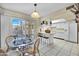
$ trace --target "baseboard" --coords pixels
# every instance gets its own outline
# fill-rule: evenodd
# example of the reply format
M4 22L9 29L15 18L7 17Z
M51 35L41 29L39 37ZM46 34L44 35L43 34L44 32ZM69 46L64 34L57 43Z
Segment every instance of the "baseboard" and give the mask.
M76 42L66 40L65 41L69 42L79 44Z
M54 37L54 38L64 40L63 38Z
M65 41L69 42L79 44L78 42L75 42L66 40ZM62 40L65 40L63 38L54 37L54 38Z

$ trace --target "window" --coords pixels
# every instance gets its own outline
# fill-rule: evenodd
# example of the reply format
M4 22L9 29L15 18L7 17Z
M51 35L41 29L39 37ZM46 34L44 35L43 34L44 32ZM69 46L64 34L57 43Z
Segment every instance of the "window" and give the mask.
M13 18L11 22L11 25L12 23L13 27L20 26L26 23L25 22L23 19L17 18Z

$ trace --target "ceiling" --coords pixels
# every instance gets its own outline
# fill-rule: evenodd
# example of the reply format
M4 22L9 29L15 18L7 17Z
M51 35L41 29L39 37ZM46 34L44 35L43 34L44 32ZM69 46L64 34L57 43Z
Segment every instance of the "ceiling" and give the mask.
M37 6L37 11L40 13L41 17L44 17L48 15L52 12L54 12L58 10L66 7L73 4L69 3L38 3ZM34 8L33 4L35 3L1 3L0 6L4 8L9 9L15 11L17 11L25 13L29 15L33 12Z

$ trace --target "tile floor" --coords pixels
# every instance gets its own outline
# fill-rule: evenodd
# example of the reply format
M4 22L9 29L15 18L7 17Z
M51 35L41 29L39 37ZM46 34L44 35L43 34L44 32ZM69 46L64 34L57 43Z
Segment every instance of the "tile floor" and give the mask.
M58 39L54 39L53 43L47 46L45 46L41 48L40 49L40 55L43 56L79 56L79 44L69 42L62 40Z

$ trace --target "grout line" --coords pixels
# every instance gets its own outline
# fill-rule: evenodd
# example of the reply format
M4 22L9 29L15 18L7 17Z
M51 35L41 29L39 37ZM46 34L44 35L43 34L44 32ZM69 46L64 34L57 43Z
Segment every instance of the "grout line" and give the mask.
M41 52L44 56L47 56L46 53L50 52L51 50L54 50L56 46L52 43L53 44L51 47L51 48L49 48L47 51L44 52ZM62 49L64 49L65 46L66 46L66 44L68 43L63 41L64 42L62 46L60 46L60 49L59 48L56 54L57 57L59 53L61 53ZM72 44L70 45L70 49L68 50L69 51L69 54L68 54L70 56L73 49L74 44ZM46 47L47 48L48 46L44 46L44 47L42 47L42 49ZM62 42L62 41L58 41L59 43ZM54 45L54 46L53 46ZM53 56L53 55L52 55Z
M52 47L51 49L46 52L45 54L51 50L52 48L54 50L55 46L54 48ZM63 47L65 45L64 43ZM61 49L60 48L60 50L61 50Z
M60 52L64 47L65 47L66 43L65 43L58 52L57 54L56 52L56 57Z
M73 47L73 43L70 51L70 55L68 56L71 56L71 54Z

